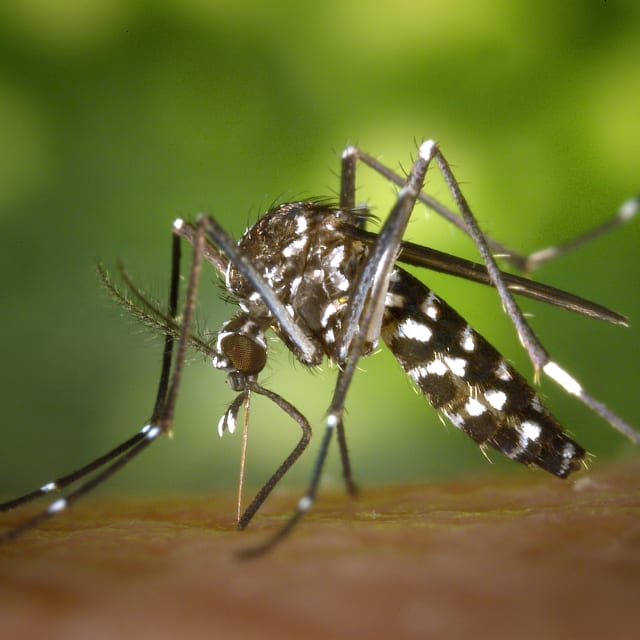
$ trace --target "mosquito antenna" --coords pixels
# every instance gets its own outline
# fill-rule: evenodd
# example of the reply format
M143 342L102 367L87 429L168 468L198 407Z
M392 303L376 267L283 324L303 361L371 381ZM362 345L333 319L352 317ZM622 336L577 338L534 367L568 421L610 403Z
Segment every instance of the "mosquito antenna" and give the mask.
M164 312L135 284L126 270L122 269L121 274L127 287L142 304L142 307L135 305L130 298L120 291L112 281L103 265L98 264L97 269L103 285L118 304L143 324L165 335L169 332L175 340L180 337L181 326ZM189 346L209 357L214 357L215 353L211 346L196 334L192 333L189 336Z

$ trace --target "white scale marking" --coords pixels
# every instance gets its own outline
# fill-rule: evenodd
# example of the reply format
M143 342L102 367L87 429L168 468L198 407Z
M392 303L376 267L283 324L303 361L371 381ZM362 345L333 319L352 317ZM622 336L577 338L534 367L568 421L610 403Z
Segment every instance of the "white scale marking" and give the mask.
M419 366L412 369L407 372L410 377L415 381L418 382L427 376L429 372L428 367L423 366Z
M302 276L297 276L292 280L290 288L290 293L293 297L295 295L302 280Z
M153 440L160 435L161 431L160 427L156 426L151 426L147 432L146 433L146 439L149 440Z
M490 405L497 410L502 410L507 400L507 395L503 391L495 390L489 390L484 393L485 398Z
M277 278L278 282L281 278L281 275L279 274L279 267L274 266L265 270L263 276L267 283L272 286L275 284L276 276L280 276ZM227 288L231 288L228 280L227 284ZM289 247L288 247L282 252L284 256L285 252Z
M338 310L336 306L335 306L333 302L329 302L326 307L324 311L323 315L320 321L322 327L326 327L330 319L336 314Z
M619 210L618 214L618 218L623 221L627 222L633 218L637 213L640 206L640 202L638 197L631 198L622 204Z
M217 336L216 345L216 349L220 355L223 353L222 345L225 339L234 334L230 331L220 331Z
M436 142L433 140L428 140L421 144L419 151L419 155L426 161L430 161L435 154L436 148Z
M345 250L344 246L340 245L332 250L329 255L329 265L335 269L337 269L344 261L344 254Z
M563 460L561 466L561 470L563 473L567 471L571 463L571 460L575 454L575 447L570 443L566 443L563 449L563 454L562 452Z
M62 498L52 503L51 503L47 509L47 512L51 514L58 513L62 511L66 508L67 504L67 499Z
M538 395L536 394L532 399L530 405L531 408L535 411L539 413L543 413L544 412L544 408L540 399Z
M543 367L543 371L551 378L559 384L569 393L573 395L580 396L582 393L582 386L571 376L554 362L550 361Z
M403 295L387 292L385 298L385 306L389 308L393 308L395 307L400 308L404 308L405 298Z
M425 343L429 341L433 334L432 330L425 325L418 322L411 318L406 318L398 327L398 331L401 336L405 338Z
M236 424L236 420L234 415L232 412L228 412L227 415L227 423L228 429L230 433L234 433L235 432Z
M225 422L226 414L223 414L220 418L218 422L217 428L219 436L220 437L224 436L225 426Z
M464 425L464 418L460 414L448 412L444 412L445 416L449 419L453 426L459 429L462 429Z
M332 283L338 290L343 291L347 291L350 286L350 282L341 272L337 271L335 273L331 274L330 278Z
M300 235L304 234L308 227L308 221L304 215L300 215L296 217L296 232Z
M520 426L520 430L524 438L528 441L537 441L540 437L542 429L539 424L531 421L524 421Z
M348 145L350 146L346 147L342 154L342 158L345 159L357 153L357 148L352 145Z
M231 273L233 268L233 264L230 260L225 271L225 285L228 290L231 290Z
M508 381L512 379L512 376L505 361L501 360L495 371L495 375L500 379L504 381Z
M466 372L466 368L467 362L464 358L453 358L445 355L444 360L446 364L455 376L464 377Z
M474 336L473 331L468 324L462 334L460 342L461 345L464 350L470 352L474 350L476 345Z
M475 417L482 415L486 412L486 407L474 398L470 398L467 402L464 407L465 410L470 416Z
M444 376L448 371L447 367L443 361L437 359L432 361L427 364L426 369L428 373L433 375Z
M285 257L291 257L300 253L307 243L307 239L305 237L301 237L291 242L288 246L283 249L282 254Z
M431 291L428 296L421 306L421 310L430 318L435 321L438 319L439 311L437 304L437 300L435 295Z
M237 424L236 417L232 411L228 410L221 417L218 423L218 433L221 438L226 430L231 434L234 434Z

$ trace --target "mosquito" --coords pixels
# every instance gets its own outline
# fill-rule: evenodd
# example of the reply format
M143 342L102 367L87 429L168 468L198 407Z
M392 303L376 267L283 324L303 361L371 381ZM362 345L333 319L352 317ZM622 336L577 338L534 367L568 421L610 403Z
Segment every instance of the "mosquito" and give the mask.
M245 558L269 551L288 535L314 504L331 441L336 434L346 490L354 496L357 491L349 458L343 417L347 395L360 358L370 355L382 339L410 379L434 409L483 448L492 447L513 460L565 478L585 464L586 450L572 439L546 407L535 390L498 351L441 298L399 265L404 262L494 287L532 363L536 383L542 372L637 445L640 433L585 390L582 384L549 356L513 298L518 294L617 325L628 326L626 317L581 297L499 270L495 257L526 273L633 219L640 205L640 196L627 200L611 219L573 240L529 255L518 254L482 232L443 153L433 140L422 143L407 175L401 176L353 145L342 152L339 203L315 199L272 206L236 243L210 215L199 215L193 223L178 219L173 224L171 273L167 311L149 299L120 265L124 291L114 284L108 272L99 264L100 279L116 300L143 322L161 331L165 337L160 379L152 415L142 428L120 445L77 470L0 506L2 512L68 488L68 492L22 523L0 534L0 541L12 540L62 511L110 477L171 428L187 350L194 347L212 360L214 367L227 373L227 383L237 395L219 420L219 433L234 432L241 410L247 423L251 394L263 396L275 404L301 428L300 441L237 518L239 530L247 526L278 482L306 449L313 433L308 419L282 396L260 385L257 379L268 361L267 333L272 331L304 366L317 367L326 359L337 365L337 381L327 410L320 447L306 491L285 524L257 546L242 551ZM443 216L471 238L483 262L477 263L402 240L408 221L418 201ZM214 345L197 336L192 328L202 261L209 262L223 278L226 291L239 309L219 330ZM377 234L366 229L373 216L366 207L355 205L356 171L360 162L398 187L396 201ZM437 166L457 207L458 214L422 191L426 173L432 164ZM181 249L184 240L193 248L183 312L178 314Z

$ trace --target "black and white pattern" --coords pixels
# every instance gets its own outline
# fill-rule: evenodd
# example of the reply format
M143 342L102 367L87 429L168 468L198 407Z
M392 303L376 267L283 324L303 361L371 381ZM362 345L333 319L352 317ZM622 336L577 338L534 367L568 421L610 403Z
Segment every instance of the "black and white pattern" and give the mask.
M527 464L534 464L562 478L579 468L586 451L565 434L561 426L542 404L538 395L522 376L504 359L498 351L468 325L466 321L447 304L406 271L396 267L392 274L387 295L382 337L409 376L434 408L441 411L455 427L459 428L480 445L489 445L514 460Z
M0 541L12 539L63 510L121 468L163 434L170 432L187 346L198 349L212 359L215 368L226 372L228 384L237 394L218 423L218 433L235 432L241 410L248 411L250 394L259 394L275 403L301 429L300 441L239 516L238 528L246 526L275 486L303 452L311 438L311 428L305 416L281 396L261 386L257 381L268 360L267 333L273 331L301 363L312 368L326 359L338 364L337 382L328 409L318 457L308 487L291 518L263 546L247 551L249 555L266 551L287 535L313 504L333 433L337 436L345 483L351 494L355 492L343 420L347 394L359 359L372 353L381 338L432 407L483 447L490 446L516 461L541 468L563 479L583 464L586 450L570 438L524 378L479 334L445 302L396 263L403 261L494 286L537 373L543 372L637 444L640 440L638 432L585 391L581 384L554 361L538 341L513 298L513 292L616 324L627 325L623 316L582 298L498 270L492 251L507 255L512 265L530 269L609 229L632 220L640 206L638 197L626 202L615 217L577 241L526 256L516 254L482 233L447 162L435 142L422 143L407 178L400 177L355 147L348 147L342 155L340 202L302 201L278 205L264 214L236 243L210 216L200 216L195 223L175 220L168 312L164 312L141 292L122 268L125 293L116 287L104 269L99 272L106 287L121 304L142 321L166 334L159 388L150 420L125 442L81 468L16 499L0 504L0 510L7 510L82 481L78 486L20 525L0 535ZM419 200L466 231L478 248L484 264L477 264L401 240L411 214ZM226 290L241 309L219 330L214 347L191 332L202 258L210 262L224 278ZM365 229L370 216L365 208L355 208L355 173L359 161L400 187L394 207L377 235ZM459 209L460 218L421 191L430 163L437 164ZM178 314L181 239L193 244L193 255L183 314Z
M472 329L462 317L418 280L397 266L391 274L385 300L381 336L406 372L433 406L480 445L488 445L519 462L536 465L560 477L564 477L579 468L586 451L566 435L558 421L545 409L535 391L484 338ZM305 201L281 205L269 211L242 237L239 244L315 347L315 359L304 364L318 365L325 356L343 365L335 351L336 336L341 334L344 314L349 299L347 294L370 249L360 241L351 241L348 227L359 226L361 217L324 204ZM227 275L227 287L237 298L247 317L262 317L265 330L271 327L297 355L296 349L247 282L230 266ZM239 368L222 356L213 361L217 367L232 370ZM367 342L360 355L370 354L376 343ZM227 336L226 324L219 336Z

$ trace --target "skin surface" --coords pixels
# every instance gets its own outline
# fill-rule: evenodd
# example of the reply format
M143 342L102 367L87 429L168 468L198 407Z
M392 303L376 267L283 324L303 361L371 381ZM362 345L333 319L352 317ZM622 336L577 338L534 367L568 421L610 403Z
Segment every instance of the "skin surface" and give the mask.
M565 482L534 472L433 485L366 489L358 500L350 501L339 491L321 491L318 505L290 539L269 556L240 563L233 552L264 539L294 506L297 495L276 492L246 533L234 532L232 496L135 502L103 500L80 506L0 550L0 638L179 638L427 638L432 637L627 638L637 618L637 596L640 585L640 464L602 464ZM19 521L19 514L5 514L2 526Z

